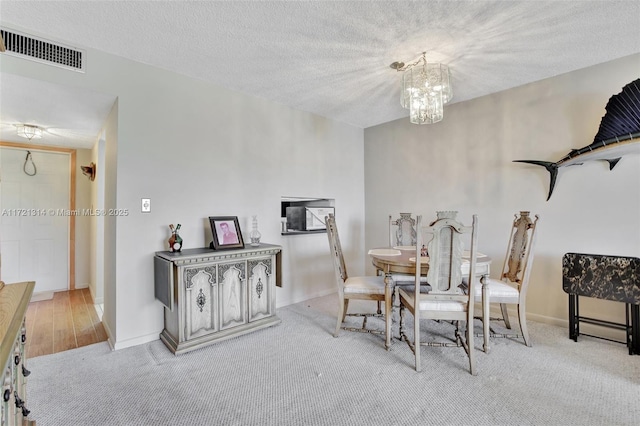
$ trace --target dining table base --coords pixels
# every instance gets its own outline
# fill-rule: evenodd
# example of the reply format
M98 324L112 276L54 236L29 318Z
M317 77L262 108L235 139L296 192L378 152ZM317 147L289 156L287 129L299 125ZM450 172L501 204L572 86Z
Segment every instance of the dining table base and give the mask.
M369 253L372 259L372 262L376 269L384 273L385 293L385 349L390 350L392 343L392 334L393 316L394 310L393 303L397 296L397 290L393 278L393 274L402 274L407 276L408 280L412 280L415 275L415 260L410 257L415 255L415 251L403 250L391 250L388 248L372 249ZM476 266L476 276L482 284L482 319L487 318L483 323L483 330L484 338L483 347L484 351L488 353L489 349L489 338L490 334L489 323L489 301L488 290L486 279L489 275L490 271L491 258L485 255L478 255ZM426 276L428 269L428 263L421 263L421 276ZM463 267L463 274L468 272L468 261ZM398 253L396 254L389 254L390 250Z

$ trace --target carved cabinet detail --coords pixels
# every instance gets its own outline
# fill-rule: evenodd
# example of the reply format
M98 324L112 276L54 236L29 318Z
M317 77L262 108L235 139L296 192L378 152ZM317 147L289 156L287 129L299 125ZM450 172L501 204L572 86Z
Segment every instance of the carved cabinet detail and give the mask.
M26 360L25 345L27 336L25 322L26 310L35 286L35 282L24 282L4 285L0 280L0 353L2 386L0 405L0 422L1 426L26 425L35 424L35 421L29 419L30 411L27 407L27 394L26 390L27 378L30 373L26 366Z
M218 287L215 277L215 266L185 268L184 272L185 294L185 299L186 303L185 310L185 338L190 339L205 334L218 331L219 327L218 314Z
M220 306L221 312L221 329L226 329L247 323L246 282L246 261L242 262L226 263L218 265L218 274L221 285L220 292L222 299Z
M269 302L271 300L274 289L273 282L273 265L270 258L249 260L248 263L249 287L249 321L252 321L273 315L272 306Z
M281 246L267 244L245 249L217 251L209 249L187 249L179 253L157 252L154 257L155 285L156 298L165 305L164 312L165 327L159 337L173 353L178 354L221 340L277 324L281 321L276 315L275 302L275 287L279 285L278 269L280 262Z

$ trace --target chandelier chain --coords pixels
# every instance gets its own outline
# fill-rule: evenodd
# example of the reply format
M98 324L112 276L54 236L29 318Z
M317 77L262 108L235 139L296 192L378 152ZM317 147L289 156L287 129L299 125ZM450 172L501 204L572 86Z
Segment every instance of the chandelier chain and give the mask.
M422 62L425 64L427 63L426 58L426 52L422 52L422 56L414 62L410 64L400 66L400 67L395 68L397 72L405 71L417 65Z

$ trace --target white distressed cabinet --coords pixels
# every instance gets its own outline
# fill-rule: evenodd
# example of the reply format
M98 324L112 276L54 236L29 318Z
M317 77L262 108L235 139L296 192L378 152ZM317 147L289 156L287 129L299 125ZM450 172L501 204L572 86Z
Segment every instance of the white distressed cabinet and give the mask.
M187 249L178 253L156 252L154 258L155 297L164 304L164 329L159 337L175 355L229 338L278 324L280 320L276 314L276 287L281 285L280 278L281 246L261 243L259 247L219 251L208 249Z
M0 280L0 364L3 368L2 395L0 402L0 422L1 426L25 425L36 424L28 418L30 412L26 406L26 389L27 377L30 373L25 366L26 356L25 352L26 334L25 318L28 305L34 290L35 282L24 282L4 285Z

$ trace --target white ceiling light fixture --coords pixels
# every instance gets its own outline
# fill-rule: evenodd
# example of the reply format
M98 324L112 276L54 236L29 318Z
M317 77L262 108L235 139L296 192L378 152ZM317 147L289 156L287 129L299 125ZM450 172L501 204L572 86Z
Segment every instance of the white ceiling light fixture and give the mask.
M16 125L17 129L17 135L21 137L29 139L29 140L42 138L42 129L37 126L24 124Z
M436 123L442 120L444 116L443 106L452 99L453 93L451 83L450 72L448 66L438 63L427 63L425 51L420 59L406 66L403 62L393 62L389 67L403 73L402 83L401 102L402 107L410 110L410 122L416 124L429 124Z

